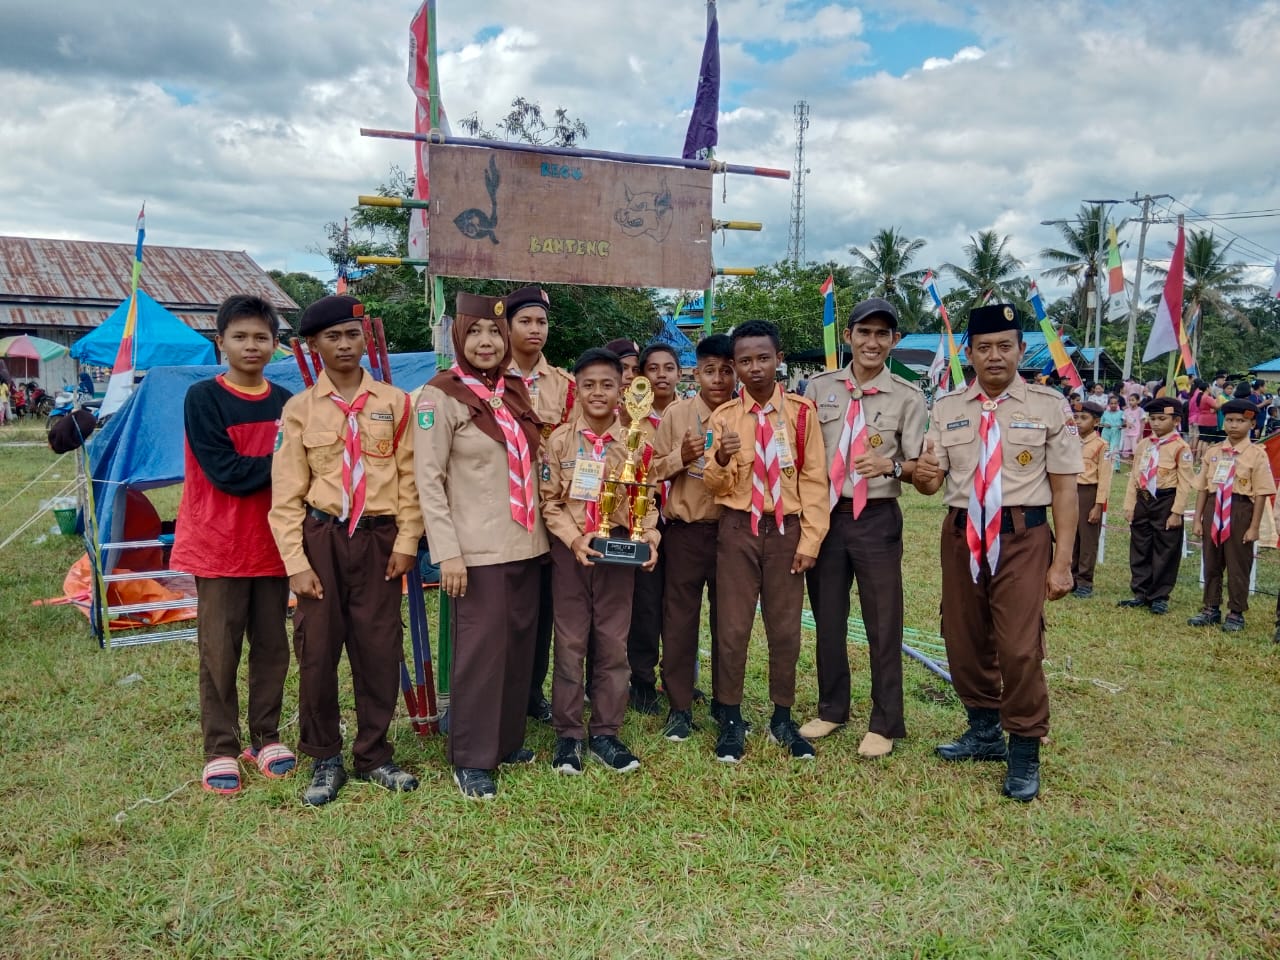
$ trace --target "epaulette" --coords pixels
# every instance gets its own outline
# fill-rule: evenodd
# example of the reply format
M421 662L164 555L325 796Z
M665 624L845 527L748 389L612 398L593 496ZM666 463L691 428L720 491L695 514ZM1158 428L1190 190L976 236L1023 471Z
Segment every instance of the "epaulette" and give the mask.
M824 378L839 374L843 368L840 368L835 370L824 370L814 374L809 377L809 382L811 382Z
M1027 383L1026 385L1029 392L1033 392L1043 396L1047 396L1059 401L1065 400L1069 403L1060 391L1051 387L1034 383Z
M910 380L890 370L890 379L895 382L911 388L923 396L923 390L919 385L917 381Z

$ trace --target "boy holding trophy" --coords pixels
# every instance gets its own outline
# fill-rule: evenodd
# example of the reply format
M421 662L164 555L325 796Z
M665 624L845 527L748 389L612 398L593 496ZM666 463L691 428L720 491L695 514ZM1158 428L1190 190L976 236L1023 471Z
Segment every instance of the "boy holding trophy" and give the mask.
M617 736L627 705L629 671L627 648L636 568L652 570L657 561L658 534L651 486L643 483L652 453L638 429L624 430L617 413L623 368L616 354L600 348L586 351L574 366L578 416L557 428L549 438L541 485L542 511L551 542L555 626L552 711L557 740L551 766L559 773L581 775L585 749L610 770L626 773L639 767L639 761ZM652 395L648 382L639 377L628 390L626 401L632 424L644 421ZM583 665L590 652L591 719L584 725Z

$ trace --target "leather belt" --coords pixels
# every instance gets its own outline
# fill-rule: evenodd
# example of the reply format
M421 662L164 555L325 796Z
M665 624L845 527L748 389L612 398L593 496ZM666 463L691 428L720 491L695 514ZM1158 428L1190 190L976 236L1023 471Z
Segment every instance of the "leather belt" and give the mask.
M371 529L390 524L395 524L396 518L391 515L379 515L377 516L363 516L356 522L356 529ZM307 515L315 520L346 526L347 522L339 517L308 505Z
M1046 506L1017 506L1001 508L1001 533L1015 533L1015 511L1021 512L1024 528L1029 529L1045 524L1048 518L1048 510ZM961 508L955 508L955 514L954 523L957 529L963 529L967 521L967 509Z

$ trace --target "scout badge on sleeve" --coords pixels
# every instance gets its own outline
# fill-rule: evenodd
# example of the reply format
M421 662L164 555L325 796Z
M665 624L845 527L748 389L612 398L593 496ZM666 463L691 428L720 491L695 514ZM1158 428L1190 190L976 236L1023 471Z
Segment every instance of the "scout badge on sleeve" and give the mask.
M650 559L651 547L643 541L643 521L655 504L655 484L646 482L649 451L645 450L643 425L652 407L653 396L650 380L638 375L624 392L623 403L631 419L631 425L625 436L626 458L620 468L605 476L602 463L597 465L601 470L595 478L600 506L596 529L585 532L595 535L590 542L591 548L603 554L594 562L633 565L642 565ZM629 538L609 537L609 518L622 502L628 505ZM580 479L575 469L574 483Z

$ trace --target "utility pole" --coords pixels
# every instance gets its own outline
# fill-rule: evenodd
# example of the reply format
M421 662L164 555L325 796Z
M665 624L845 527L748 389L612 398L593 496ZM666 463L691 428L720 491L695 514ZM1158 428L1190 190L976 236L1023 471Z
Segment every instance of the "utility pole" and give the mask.
M1142 213L1133 291L1131 295L1123 370L1123 378L1128 379L1131 374L1136 334L1136 327L1141 297L1141 280L1144 261L1145 245L1148 228L1152 221L1150 216L1152 203L1157 199L1174 199L1168 194L1139 196L1133 197L1131 203L1142 202Z
M1094 345L1095 355L1093 363L1093 381L1098 383L1100 371L1101 341L1101 330L1104 314L1104 309L1101 291L1101 280L1105 258L1107 206L1123 202L1119 200L1107 200L1084 200L1085 203L1096 204L1101 212L1098 227L1098 241L1096 253L1096 264L1094 272L1094 292L1096 304L1094 331Z
M805 212L804 183L805 175L809 172L805 166L805 132L809 125L809 104L802 99L796 103L794 109L794 123L796 134L796 145L788 252L788 259L798 266L805 260Z

